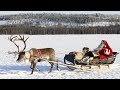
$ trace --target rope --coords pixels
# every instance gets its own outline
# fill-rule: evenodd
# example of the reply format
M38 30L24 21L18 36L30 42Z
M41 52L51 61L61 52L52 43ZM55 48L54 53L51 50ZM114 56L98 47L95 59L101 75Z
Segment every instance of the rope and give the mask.
M55 54L68 54L70 52L55 52Z
M55 61L50 61L46 59L42 59L45 61L46 61L56 64L63 66L67 66L70 67L68 66L75 68L79 68L79 66L80 66L81 69L81 65L77 65L73 66L75 65L69 65L65 64Z

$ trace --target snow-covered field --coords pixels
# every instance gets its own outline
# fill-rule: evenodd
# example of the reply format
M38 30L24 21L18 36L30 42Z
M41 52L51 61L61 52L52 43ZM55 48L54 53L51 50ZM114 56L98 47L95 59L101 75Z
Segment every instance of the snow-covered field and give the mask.
M40 72L35 71L33 75L30 75L31 69L29 68L30 64L30 63L25 62L21 62L21 63L16 62L17 57L12 56L14 55L8 54L8 51L16 51L17 49L14 44L9 41L8 38L11 35L0 35L0 76L1 79L42 79L120 79L120 55L117 56L114 64L110 66L110 69L102 71L89 71L85 72L71 71L66 67L60 66L58 67L62 70L61 71L57 71L55 66L54 65L53 72L49 73L48 73L50 66L51 65L47 62L44 62L38 63L37 67L42 71L38 71ZM120 39L120 35L107 35L100 34L102 35L97 35L93 34L95 35L30 35L25 35L25 37L27 37L29 36L29 38L27 42L27 46L26 51L30 49L31 48L45 48L50 47L55 49L56 53L56 58L60 61L58 62L63 63L63 59L65 54L71 51L81 51L83 47L87 46L88 47L92 50L98 46L103 39L107 40L110 45L113 49L115 51L119 52L120 50L120 42L119 44ZM22 45L21 42L20 44ZM22 50L22 47L21 48Z

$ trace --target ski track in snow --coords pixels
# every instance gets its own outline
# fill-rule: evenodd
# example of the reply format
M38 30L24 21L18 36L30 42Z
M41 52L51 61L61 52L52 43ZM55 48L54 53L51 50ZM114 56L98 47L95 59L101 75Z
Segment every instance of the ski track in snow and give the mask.
M11 35L0 35L0 42L1 40L0 49L0 79L120 79L120 55L117 56L114 64L110 65L110 69L107 70L93 71L80 72L76 71L71 71L66 67L60 66L58 67L62 70L57 72L56 67L55 65L51 73L48 73L50 66L51 65L47 62L42 62L37 64L37 67L41 70L38 72L39 71L35 71L33 75L30 75L31 71L30 67L29 69L30 63L26 62L22 62L20 63L16 62L17 56L15 57L12 55L8 54L8 51L13 51L17 50L17 49L14 44L9 41L8 38ZM120 51L119 44L120 39L120 35L97 35L93 34L95 35L34 35L28 36L30 35L25 35L25 37L29 36L30 37L27 42L27 46L26 50L28 50L31 48L45 48L50 47L55 49L56 51L56 58L58 58L59 62L62 63L63 63L63 59L65 54L71 51L81 51L84 46L86 46L90 48L92 50L97 47L100 43L102 39L103 39L107 40L110 45L113 49L113 50L118 52ZM20 43L21 45L23 44L21 43Z

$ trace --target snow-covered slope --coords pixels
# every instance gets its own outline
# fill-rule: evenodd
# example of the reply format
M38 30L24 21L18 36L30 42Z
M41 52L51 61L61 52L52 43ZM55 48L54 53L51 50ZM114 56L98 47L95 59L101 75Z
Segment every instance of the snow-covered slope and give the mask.
M22 14L10 15L6 15L0 16L0 25L12 25L21 24L25 25L24 24L36 26L47 27L64 26L70 27L87 26L92 26L90 27L99 26L108 26L117 24L118 26L120 23L119 24L120 20L120 15L115 15L117 14L111 15L99 14L95 13L97 14L59 14L51 13L50 15L50 13L33 14L27 13L29 14Z
M42 71L36 72L35 71L33 75L30 75L31 69L30 71L29 65L30 67L30 63L25 62L21 62L21 63L16 62L17 56L15 57L12 55L8 54L8 51L13 51L17 50L13 43L11 43L8 39L8 37L11 35L1 35L0 38L1 43L0 46L0 78L3 79L36 79L34 78L41 79L119 79L120 77L120 55L118 55L114 64L112 65L111 65L109 70L99 71L95 71L89 72L91 71L83 72L71 71L66 67L60 66L61 71L57 71L55 66L54 65L53 72L49 73L48 73L50 66L51 65L47 62L44 62L38 63L37 67ZM118 52L120 51L119 44L120 39L120 35L97 35L93 34L95 35L30 35L29 38L30 37L27 42L27 46L26 50L28 50L31 48L42 48L51 47L55 49L56 51L56 58L60 61L58 62L63 63L63 59L65 54L71 51L81 51L84 46L86 46L90 48L92 50L97 47L100 43L102 39L103 39L107 40L110 45L113 49L113 50ZM25 37L29 37L28 36L27 34ZM22 45L21 42L20 44Z
M84 26L88 27L103 26L117 25L115 24L120 25L120 22L101 22L103 21L99 22L89 22L84 24L71 22L61 22L49 21L41 20L27 19L22 19L20 20L8 20L0 21L0 25L19 25L28 23L29 24L33 26L49 27L60 26L58 25L63 26L72 27L70 26L75 27Z

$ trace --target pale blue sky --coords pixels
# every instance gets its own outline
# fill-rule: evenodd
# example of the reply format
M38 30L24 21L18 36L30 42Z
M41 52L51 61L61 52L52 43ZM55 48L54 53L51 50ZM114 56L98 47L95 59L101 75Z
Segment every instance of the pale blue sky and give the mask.
M99 13L104 14L120 14L120 11L0 11L0 15L4 15L13 14L26 13L44 13L42 12L47 13L58 13L71 14L82 14L80 13L89 14Z

